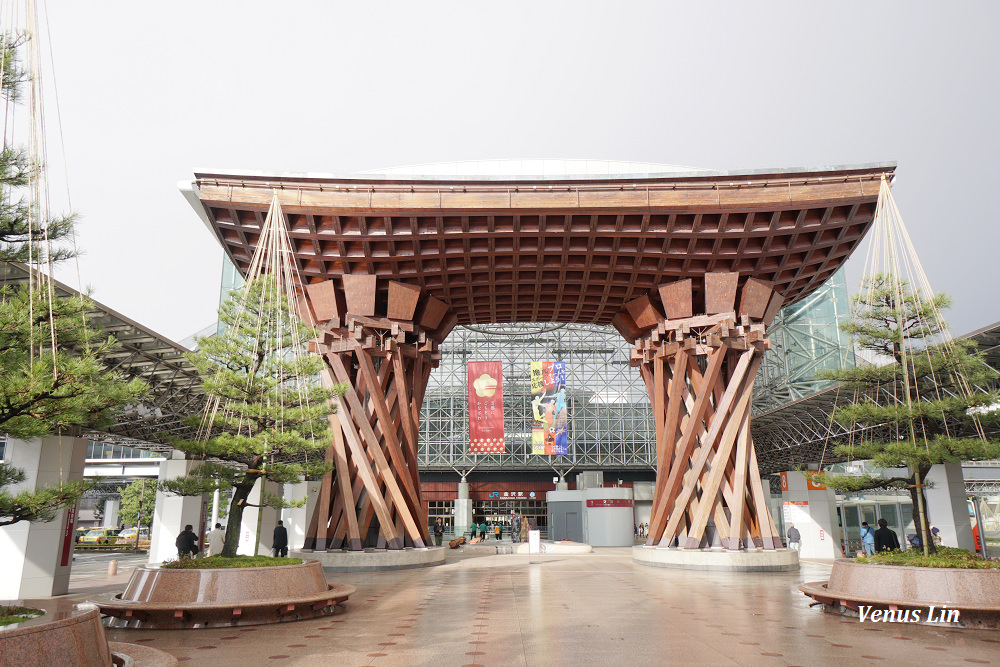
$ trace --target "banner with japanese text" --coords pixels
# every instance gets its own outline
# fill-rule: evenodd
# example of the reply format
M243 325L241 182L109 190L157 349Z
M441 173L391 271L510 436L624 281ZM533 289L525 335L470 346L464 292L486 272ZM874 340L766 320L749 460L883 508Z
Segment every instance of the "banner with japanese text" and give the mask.
M543 455L563 455L568 453L568 437L567 432L568 414L565 387L565 362L539 362L533 361L530 366L532 399L533 424L532 429L532 453Z
M470 453L477 454L503 453L505 449L504 434L502 369L502 361L478 361L468 363L469 429Z

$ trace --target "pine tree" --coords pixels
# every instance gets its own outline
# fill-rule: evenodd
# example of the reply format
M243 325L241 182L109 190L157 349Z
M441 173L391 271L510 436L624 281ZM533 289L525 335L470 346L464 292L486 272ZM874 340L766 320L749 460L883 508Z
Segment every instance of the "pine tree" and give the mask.
M41 219L35 206L25 194L27 188L38 175L43 166L35 163L25 147L8 145L5 132L5 140L0 159L0 255L1 261L37 262L47 257L54 262L73 256L72 250L58 243L70 237L73 231L74 216L70 215ZM0 57L2 73L2 96L8 109L20 100L21 85L28 81L28 75L20 64L17 50L27 42L26 36L7 34L0 49Z
M844 476L825 473L814 475L815 480L835 489L853 492L871 489L906 488L911 494L914 525L927 553L935 553L927 517L923 483L932 465L1000 457L1000 443L985 439L982 423L998 421L997 393L981 389L998 376L983 360L973 341L944 341L945 327L937 313L949 306L950 298L940 293L928 300L904 281L896 281L888 274L878 274L866 281L861 292L852 299L853 318L841 328L853 336L857 346L877 356L877 362L825 373L823 377L841 382L843 389L855 392L856 401L834 409L833 418L847 428L862 427L870 430L859 442L839 442L834 449L839 457L854 460L868 459L880 468L906 468L907 476L883 477L874 475Z
M209 432L207 439L171 441L173 446L194 458L206 460L184 477L160 483L163 490L180 495L202 495L220 487L233 489L222 557L235 557L243 511L257 479L287 484L324 474L329 468L323 460L330 439L328 417L333 410L330 399L345 388L324 389L317 380L324 364L318 356L294 353L296 345L317 335L289 311L286 298L264 278L249 281L242 290L233 292L220 309L220 321L225 329L219 335L198 340L199 350L187 356L199 373L207 396L218 401L218 408L202 418L194 417L188 422ZM301 506L305 500L291 502L264 492L261 504L276 507Z
M34 491L25 491L15 495L5 490L5 487L24 482L26 477L23 471L0 461L0 526L10 525L22 521L48 522L54 519L56 512L75 503L84 492L93 486L92 482L80 481L70 481L56 487L49 487Z
M82 425L102 427L113 424L115 406L136 402L148 392L145 384L107 369L100 359L117 346L117 341L88 327L85 316L92 306L86 297L49 298L47 278L35 272L35 287L8 285L0 287L0 409L0 431L14 438L41 437ZM0 261L57 261L73 255L68 249L60 249L57 243L72 232L73 216L42 220L26 192L42 166L33 163L24 149L8 145L6 132L0 159ZM21 521L50 521L56 510L73 504L90 485L86 483L64 483L57 487L12 496L1 488L24 481L23 472L5 465L0 472L0 526ZM8 36L0 53L2 64L2 95L9 109L18 99L20 86L27 78L18 63L16 48L24 43L24 38Z

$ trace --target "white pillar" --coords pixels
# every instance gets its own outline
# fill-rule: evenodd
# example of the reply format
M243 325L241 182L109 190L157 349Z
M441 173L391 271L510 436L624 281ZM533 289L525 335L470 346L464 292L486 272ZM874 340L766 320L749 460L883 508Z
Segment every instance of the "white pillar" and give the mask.
M258 507L261 499L262 477L258 479L247 500L248 505L243 512L240 531L240 538L237 549L237 554L250 556L257 555L270 556L274 529L280 517L278 510L272 507ZM268 493L275 495L282 495L282 485L268 481L265 487ZM261 520L260 527L260 543L255 547L258 525L258 516Z
M213 491L212 498L211 520L210 522L211 528L214 529L216 524L219 523L220 490L218 488Z
M108 497L105 501L103 520L103 526L117 528L119 525L120 497Z
M469 483L463 477L458 486L458 497L455 502L454 527L455 536L459 536L468 529L472 522L473 516L472 502L470 498L470 488Z
M148 562L157 563L170 559L177 560L176 538L188 523L192 525L196 534L200 534L202 521L202 498L198 496L179 496L167 494L158 490L156 494L155 508L151 530L151 539ZM186 475L198 462L183 459L183 453L174 451L171 458L161 463L157 480L168 480Z
M836 508L836 499L833 490L811 484L803 473L795 471L782 472L782 497L784 525L783 539L787 542L787 530L793 524L799 530L801 537L799 555L803 558L822 558L829 559L842 558L840 529L837 521Z
M933 465L925 480L933 483L933 488L925 488L928 518L931 526L939 528L943 546L956 547L973 551L974 543L963 474L960 463Z
M322 481L311 481L283 485L284 491L284 499L292 501L306 499L306 504L300 508L288 508L281 511L281 517L287 530L289 539L289 550L301 550L304 544L307 528L317 502Z
M63 595L67 593L73 555L76 506L57 512L52 522L21 522L0 528L0 601ZM26 482L7 488L8 492L32 491L70 481L82 479L87 443L85 439L66 436L53 436L26 440L9 439L6 444L5 462L26 472Z

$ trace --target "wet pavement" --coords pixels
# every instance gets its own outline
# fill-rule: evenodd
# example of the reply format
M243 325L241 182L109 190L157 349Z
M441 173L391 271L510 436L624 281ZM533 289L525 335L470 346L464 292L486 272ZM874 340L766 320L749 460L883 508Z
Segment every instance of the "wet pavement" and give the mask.
M827 579L831 563L804 562L799 573L718 573L649 567L633 564L629 548L604 548L587 555L544 555L540 564L530 564L526 555L472 555L452 551L445 566L393 572L328 574L328 579L357 586L358 592L333 616L306 621L250 627L200 630L107 630L108 641L139 643L171 653L186 665L433 665L442 667L466 665L541 666L698 664L703 665L805 665L914 664L959 665L1000 663L1000 632L907 624L864 622L824 612L796 589L798 583ZM131 568L139 562L121 562L118 576L109 579L106 562L74 569L71 597L123 589Z

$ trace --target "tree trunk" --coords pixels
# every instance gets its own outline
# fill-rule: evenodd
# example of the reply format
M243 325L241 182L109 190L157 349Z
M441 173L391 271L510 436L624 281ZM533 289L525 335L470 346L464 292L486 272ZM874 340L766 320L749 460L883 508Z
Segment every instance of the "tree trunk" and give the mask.
M242 482L234 486L234 492L229 511L225 540L221 556L227 558L235 558L238 546L243 512L246 506L246 502L259 475L247 474Z
M920 466L911 477L909 486L912 508L912 517L915 531L925 548L925 554L934 555L937 551L930 532L930 524L927 514L927 506L926 495L923 489L923 485L930 468L926 466ZM920 514L921 502L924 509L924 516ZM904 540L906 538L904 526ZM920 488L916 487L919 482Z

